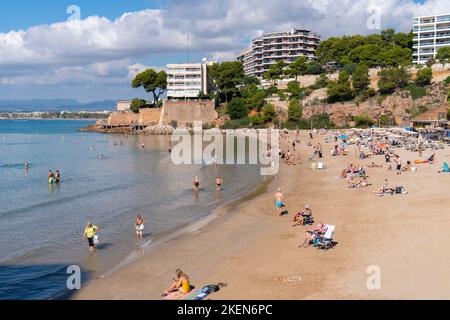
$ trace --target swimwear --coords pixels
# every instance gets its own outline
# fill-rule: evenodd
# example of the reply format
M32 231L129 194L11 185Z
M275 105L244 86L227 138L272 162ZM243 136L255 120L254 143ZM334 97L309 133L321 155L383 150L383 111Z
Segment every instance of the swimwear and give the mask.
M284 205L285 204L281 201L276 201L276 207L279 208L283 207Z

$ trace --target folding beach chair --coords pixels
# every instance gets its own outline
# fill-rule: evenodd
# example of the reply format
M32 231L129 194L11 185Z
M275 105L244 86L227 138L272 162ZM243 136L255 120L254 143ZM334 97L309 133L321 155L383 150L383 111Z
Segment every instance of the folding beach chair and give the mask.
M335 227L334 225L328 225L327 231L326 232L323 237L318 238L318 239L315 245L316 248L319 248L327 250L333 247L333 239L334 235Z

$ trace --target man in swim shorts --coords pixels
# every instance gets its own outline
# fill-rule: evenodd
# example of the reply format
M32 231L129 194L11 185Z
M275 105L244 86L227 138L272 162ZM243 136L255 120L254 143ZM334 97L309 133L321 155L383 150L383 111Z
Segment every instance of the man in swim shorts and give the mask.
M196 192L200 191L200 181L197 176L196 176L194 180L193 179L194 189Z
M58 170L57 169L55 177L55 181L56 183L60 183L61 179L60 171Z
M275 195L275 199L276 211L279 216L281 216L281 211L284 206L284 196L281 190L281 188L279 188Z
M223 180L219 177L217 177L215 181L216 185L216 191L221 191L222 189Z

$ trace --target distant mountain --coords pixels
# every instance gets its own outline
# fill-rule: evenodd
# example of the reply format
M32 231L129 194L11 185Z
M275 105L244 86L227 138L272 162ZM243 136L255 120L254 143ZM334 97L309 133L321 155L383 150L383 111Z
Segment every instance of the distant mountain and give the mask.
M97 101L86 103L82 103L73 99L33 99L31 100L0 100L0 111L7 112L13 112L52 111L93 111L114 110L116 107L116 100L109 100Z

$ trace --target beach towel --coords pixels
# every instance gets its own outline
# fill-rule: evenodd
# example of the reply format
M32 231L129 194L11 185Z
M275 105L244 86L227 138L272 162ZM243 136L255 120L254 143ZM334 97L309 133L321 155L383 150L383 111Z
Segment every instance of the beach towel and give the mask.
M448 164L446 163L444 163L443 166L443 172L448 172L446 173L450 172L450 168Z
M163 300L194 300L195 297L203 291L196 289L191 290L191 291L184 295L178 291L172 292L167 295L163 297Z

